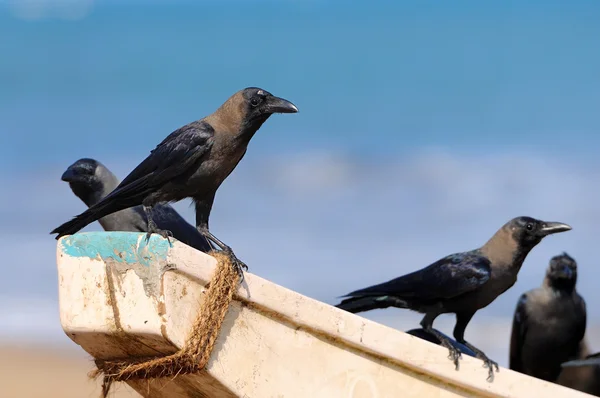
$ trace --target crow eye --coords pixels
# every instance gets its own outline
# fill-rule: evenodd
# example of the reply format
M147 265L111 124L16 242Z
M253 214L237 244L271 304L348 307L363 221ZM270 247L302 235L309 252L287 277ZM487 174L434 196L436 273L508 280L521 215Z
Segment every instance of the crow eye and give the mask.
M256 107L260 102L262 100L256 97L253 97L250 102L253 107Z
M533 224L530 223L526 225L526 229L530 231L533 229Z

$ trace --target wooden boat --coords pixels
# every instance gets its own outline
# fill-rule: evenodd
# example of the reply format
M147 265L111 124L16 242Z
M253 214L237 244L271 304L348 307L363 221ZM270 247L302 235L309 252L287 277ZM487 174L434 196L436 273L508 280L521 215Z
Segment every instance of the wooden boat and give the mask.
M189 397L308 398L459 397L533 397L574 398L588 395L501 368L492 383L486 381L487 373L480 360L464 355L458 372L448 359L446 349L405 333L368 320L289 290L250 273L246 273L244 283L240 285L225 318L205 371L168 378L127 381L143 397ZM66 334L95 359L128 358L170 354L182 347L206 292L206 287L216 266L216 259L174 240L171 244L154 234L147 243L143 233L115 232L92 232L63 237L58 241L57 254L61 322Z

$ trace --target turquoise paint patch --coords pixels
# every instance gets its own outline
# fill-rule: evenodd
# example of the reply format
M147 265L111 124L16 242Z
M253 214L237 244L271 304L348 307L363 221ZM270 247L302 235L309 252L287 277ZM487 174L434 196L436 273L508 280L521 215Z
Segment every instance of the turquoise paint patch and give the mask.
M74 257L85 257L105 260L109 258L119 262L128 264L137 263L147 266L154 262L162 260L166 260L169 247L169 241L156 234L152 234L148 242L146 239L146 233L124 232L87 232L85 233L79 233L66 237L62 239L62 251L68 255Z

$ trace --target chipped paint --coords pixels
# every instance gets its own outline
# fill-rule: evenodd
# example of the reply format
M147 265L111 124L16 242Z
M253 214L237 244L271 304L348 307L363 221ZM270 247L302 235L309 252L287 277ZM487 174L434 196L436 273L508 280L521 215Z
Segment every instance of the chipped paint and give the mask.
M93 259L106 260L110 258L120 263L133 264L140 264L144 266L148 266L161 260L166 260L169 248L169 242L158 234L152 234L147 242L146 237L146 233L124 232L90 232L88 233L79 233L65 237L61 241L62 247L62 251L66 254L73 257L87 257Z
M121 282L128 270L132 270L141 279L147 296L152 297L158 300L161 292L162 275L166 270L176 268L167 262L169 242L159 235L152 234L148 242L146 238L146 233L122 232L92 232L88 233L78 233L61 239L62 251L70 257L85 257L102 261L115 273L114 284L120 288Z

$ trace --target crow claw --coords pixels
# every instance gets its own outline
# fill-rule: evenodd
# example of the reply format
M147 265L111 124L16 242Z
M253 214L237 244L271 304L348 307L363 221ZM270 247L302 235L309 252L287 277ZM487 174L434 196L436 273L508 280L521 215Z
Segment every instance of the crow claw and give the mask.
M238 259L231 248L222 242L209 232L206 227L198 226L197 229L201 235L202 235L208 240L215 244L219 248L221 252L229 257L238 274L241 284L244 280L244 274L243 272L248 270L248 267L245 263Z
M233 265L236 269L237 272L240 279L241 284L244 280L244 271L247 271L248 269L247 265L233 256Z
M480 350L469 343L465 341L461 342L470 349L476 354L476 357L483 361L483 367L488 369L488 374L487 381L491 383L494 379L494 367L499 372L499 367L497 363L489 358Z
M455 347L446 347L450 350L449 351L448 359L452 360L455 365L455 370L459 371L460 363L459 361L462 359L462 354L460 350Z
M455 366L455 370L459 370L460 366L460 362L459 362L462 358L462 353L459 348L458 348L452 343L453 342L440 332L430 327L425 328L426 331L436 337L439 341L441 345L449 350L448 358L453 362Z
M230 257L233 266L236 270L240 279L241 284L244 280L244 271L248 271L248 266L243 262L237 258L233 252L230 247L227 246L221 251L225 254Z
M499 368L498 364L494 361L488 358L484 359L483 360L484 364L483 365L484 368L488 368L488 374L487 381L491 383L494 379L494 367L497 372L499 372Z
M170 238L174 237L173 236L172 232L167 230L161 230L156 228L152 228L154 229L148 231L146 235L146 242L149 242L150 238L153 233L155 233L159 235L168 241L169 245L172 246L172 242Z

